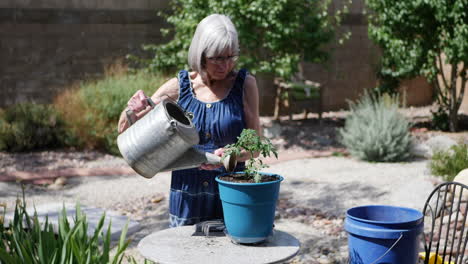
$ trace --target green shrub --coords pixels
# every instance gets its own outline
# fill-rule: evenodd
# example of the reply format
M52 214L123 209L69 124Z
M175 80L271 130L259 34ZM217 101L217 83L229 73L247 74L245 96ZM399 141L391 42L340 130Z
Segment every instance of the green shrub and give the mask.
M104 79L97 81L83 83L77 88L68 90L57 97L54 104L63 116L66 121L66 126L69 131L79 139L76 143L77 147L102 150L112 154L120 154L116 145L117 131L117 123L121 113L126 106L128 100L137 90L141 89L150 97L154 92L166 80L163 76L140 72L133 74L128 73L108 76Z
M203 18L211 14L223 14L229 16L235 25L238 32L241 55L238 64L240 68L246 68L254 74L262 73L270 73L288 80L299 70L298 65L301 60L317 63L325 61L329 55L326 46L333 38L334 31L340 23L347 3L340 4L334 3L334 13L329 13L331 1L314 1L292 0L275 1L265 0L235 1L214 0L210 1L202 0L171 0L169 9L160 13L171 26L161 30L164 35L172 38L169 42L158 45L147 45L143 47L155 55L151 60L139 60L151 70L159 70L170 71L187 67L187 56L190 44L197 25Z
M19 201L16 204L13 221L6 227L1 220L0 223L0 264L11 264L15 263L36 264L95 263L121 263L126 249L130 242L125 240L127 229L127 225L123 230L117 246L115 255L111 257L111 240L110 233L111 223L108 227L107 232L103 231L105 215L102 216L98 224L92 237L88 237L87 233L88 227L86 216L80 209L78 204L76 208L76 217L71 225L68 220L64 209L61 214L58 225L58 234L54 233L53 226L49 223L47 218L42 226L39 222L36 212L33 217L28 215L23 194L23 202Z
M468 145L464 144L457 144L459 145L454 145L448 150L441 150L435 151L433 155L429 164L430 169L432 174L443 177L444 180L448 181L452 181L458 173L464 169L468 168Z
M448 111L448 110L443 107L444 106L439 106L436 111L431 111L432 117L431 124L434 129L444 131L448 131L450 126Z
M382 162L392 162L405 160L410 157L410 149L411 137L409 131L410 124L403 115L398 112L399 100L397 96L382 95L378 94L372 95L366 92L360 100L356 104L350 103L351 114L346 119L345 127L339 131L341 137L341 141L347 148L352 156L364 160Z
M382 72L401 80L413 78L419 76L424 76L434 88L435 98L438 104L446 111L449 128L452 132L458 130L458 113L464 94L468 61L468 24L467 14L468 6L466 0L403 0L399 1L391 0L366 0L366 8L368 8L368 28L369 38L380 46L382 67ZM445 71L448 67L451 71Z
M54 148L64 146L72 142L72 138L70 134L65 131L64 122L61 116L52 106L38 104L25 103L11 106L0 112L0 150L9 151L26 151L47 148Z

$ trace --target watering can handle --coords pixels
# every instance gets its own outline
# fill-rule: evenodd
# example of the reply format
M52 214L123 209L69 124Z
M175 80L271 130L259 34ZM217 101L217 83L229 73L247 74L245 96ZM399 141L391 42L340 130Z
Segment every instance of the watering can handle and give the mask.
M134 111L130 109L129 109L125 111L127 119L129 126L133 125L137 120L135 120L134 115ZM150 105L153 109L156 105L152 99L150 98L152 97L147 97L146 100L149 106Z
M147 97L146 99L149 105L150 105L153 109L156 105L152 99L150 98L152 97Z

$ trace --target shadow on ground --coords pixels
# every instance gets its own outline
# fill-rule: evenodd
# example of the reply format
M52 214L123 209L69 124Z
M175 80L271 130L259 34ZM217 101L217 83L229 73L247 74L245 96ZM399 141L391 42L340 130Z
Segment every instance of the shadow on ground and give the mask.
M298 120L284 120L279 123L272 123L271 129L274 130L272 141L274 144L281 145L282 149L300 148L306 150L323 150L331 148L341 148L342 146L338 141L337 137L338 131L337 129L344 126L344 118L323 118L321 121L317 118Z
M281 191L277 207L277 219L288 222L291 228L288 232L296 233L301 243L301 249L297 256L288 263L311 263L315 264L324 263L347 263L348 254L347 239L347 235L344 229L344 222L347 209L354 206L353 204L359 204L364 200L373 200L388 193L370 185L366 185L361 182L352 182L334 185L324 182L312 181L308 182L300 181L295 181L290 184L289 188L285 188ZM310 191L306 194L294 192L298 184L303 189Z
M388 193L371 185L366 185L361 182L352 182L333 185L327 182L302 182L296 181L290 184L295 185L301 184L304 190L311 190L307 196L301 197L292 191L286 191L285 188L281 191L277 208L280 215L285 218L294 218L300 216L313 216L330 217L335 218L344 216L351 203L359 203L363 200L377 200Z

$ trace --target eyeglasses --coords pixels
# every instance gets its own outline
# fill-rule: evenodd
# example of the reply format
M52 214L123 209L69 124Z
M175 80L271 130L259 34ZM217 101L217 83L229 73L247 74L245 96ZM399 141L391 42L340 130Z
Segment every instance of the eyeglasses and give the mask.
M215 64L220 65L226 62L236 62L238 60L239 56L238 55L235 55L231 56L224 56L210 57L206 58L211 62Z

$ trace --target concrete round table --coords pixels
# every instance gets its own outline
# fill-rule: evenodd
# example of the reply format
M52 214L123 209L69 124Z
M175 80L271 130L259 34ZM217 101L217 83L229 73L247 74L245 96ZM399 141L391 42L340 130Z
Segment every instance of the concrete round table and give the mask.
M158 263L191 264L195 263L214 264L243 264L280 263L289 259L295 256L299 250L300 244L296 238L285 232L277 230L273 230L273 235L265 242L258 245L251 246L234 244L226 235L209 237L203 236L192 236L195 230L195 226L184 226L180 227L166 229L151 234L143 238L138 245L138 251L147 259Z

